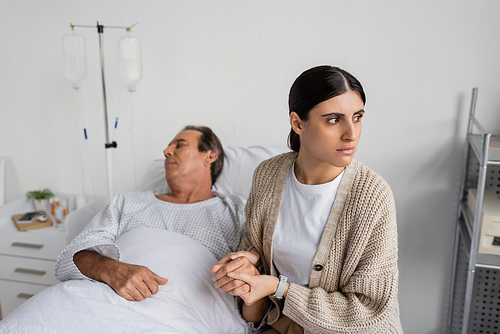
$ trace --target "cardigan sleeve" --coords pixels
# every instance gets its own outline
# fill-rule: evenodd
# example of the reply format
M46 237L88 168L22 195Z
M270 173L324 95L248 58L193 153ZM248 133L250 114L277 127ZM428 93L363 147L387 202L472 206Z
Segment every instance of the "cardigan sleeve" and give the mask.
M340 278L337 285L329 294L323 287L308 288L295 284L291 284L285 299L283 313L309 331L315 333L384 333L388 332L401 333L397 303L398 272L397 265L397 237L396 218L392 194L390 194L389 203L375 220L371 231L362 228L353 233L362 235L353 246L347 248L346 262L342 264ZM320 286L325 286L328 279L323 277L330 274L326 271L322 277ZM369 237L364 241L362 236L368 233ZM350 238L351 243L356 240Z
M263 224L258 223L256 225L255 222L261 222L263 219L263 211L261 207L259 199L266 194L261 192L263 188L263 183L259 177L256 177L260 172L262 168L262 163L255 169L253 177L251 189L245 207L245 213L246 219L244 225L245 233L241 243L240 249L246 251L256 248L259 253L262 254Z

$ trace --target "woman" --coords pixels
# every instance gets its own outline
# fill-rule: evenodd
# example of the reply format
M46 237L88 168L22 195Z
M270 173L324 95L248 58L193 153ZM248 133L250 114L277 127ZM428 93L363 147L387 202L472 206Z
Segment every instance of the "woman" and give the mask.
M398 275L396 214L392 192L386 182L377 174L361 163L353 159L361 133L361 119L364 115L365 95L360 82L347 72L333 66L319 66L306 71L299 76L291 87L289 99L290 125L289 146L294 151L277 156L263 162L255 171L250 195L246 207L246 236L241 247L246 251L229 254L213 267L215 286L243 299L242 317L258 326L264 318L271 327L270 333L402 333L397 298Z

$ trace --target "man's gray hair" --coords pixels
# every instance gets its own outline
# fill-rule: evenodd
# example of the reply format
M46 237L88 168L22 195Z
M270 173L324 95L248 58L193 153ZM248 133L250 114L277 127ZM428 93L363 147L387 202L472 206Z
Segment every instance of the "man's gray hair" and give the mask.
M210 151L218 153L217 159L212 163L210 168L211 172L211 177L212 185L214 185L217 179L220 175L222 171L224 162L224 152L223 147L219 139L212 130L208 127L204 126L200 126L188 125L181 131L190 130L194 130L202 133L201 134L198 144L198 151L203 152Z

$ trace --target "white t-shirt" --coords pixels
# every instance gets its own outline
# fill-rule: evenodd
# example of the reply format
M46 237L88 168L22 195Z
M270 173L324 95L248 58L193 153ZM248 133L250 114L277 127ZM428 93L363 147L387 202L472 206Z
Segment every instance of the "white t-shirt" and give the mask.
M280 210L273 238L273 261L280 274L288 277L288 282L308 286L313 259L317 251L323 231L336 196L340 182L344 172L330 182L318 185L308 185L300 183L295 177L294 168L295 162L288 171Z

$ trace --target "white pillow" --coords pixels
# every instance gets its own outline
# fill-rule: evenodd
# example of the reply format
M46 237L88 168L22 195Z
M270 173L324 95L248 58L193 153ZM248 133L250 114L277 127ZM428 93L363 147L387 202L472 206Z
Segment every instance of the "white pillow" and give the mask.
M225 157L223 170L215 185L216 190L225 193L235 194L241 196L246 200L250 192L251 184L254 170L261 162L274 156L283 153L291 151L287 146L270 146L266 147L260 146L253 146L248 148L236 146L224 146ZM168 187L165 180L164 169L164 159L153 160L146 173L136 190L154 190L160 193L168 192Z

